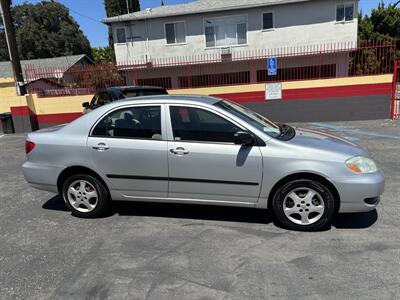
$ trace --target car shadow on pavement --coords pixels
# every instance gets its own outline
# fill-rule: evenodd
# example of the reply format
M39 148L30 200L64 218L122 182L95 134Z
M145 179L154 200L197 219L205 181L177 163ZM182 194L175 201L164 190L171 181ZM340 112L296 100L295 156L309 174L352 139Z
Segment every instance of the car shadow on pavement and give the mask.
M160 203L134 202L114 201L112 206L112 210L108 216L114 215L127 216L139 216L152 217L173 218L184 219L203 220L226 221L267 224L273 222L273 217L269 211L250 208L204 205L177 204L173 203ZM63 200L60 196L55 196L43 204L42 208L47 210L68 211L68 209Z
M367 228L371 226L377 221L378 217L377 211L373 209L373 211L361 213L356 213L338 214L335 218L333 222L332 226L338 229L360 229Z
M271 211L259 209L223 206L200 205L165 203L129 202L115 201L113 203L112 210L109 215L155 217L170 218L219 221L226 221L237 222L266 224L273 223L278 226ZM338 229L358 229L367 228L373 225L376 221L378 217L376 210L367 213L349 214L338 214L333 221L332 226ZM68 209L60 196L54 196L45 203L42 207L47 210L64 211L68 211ZM329 228L321 231L329 230Z
M115 202L113 209L116 214L126 216L146 216L168 218L188 219L199 220L224 221L267 224L273 222L273 215L268 211L251 208L241 207L218 206L208 205L174 204L166 203L142 203L138 202L134 203L124 202Z
M61 196L57 195L56 195L43 204L42 208L47 210L64 211L69 211L64 201Z

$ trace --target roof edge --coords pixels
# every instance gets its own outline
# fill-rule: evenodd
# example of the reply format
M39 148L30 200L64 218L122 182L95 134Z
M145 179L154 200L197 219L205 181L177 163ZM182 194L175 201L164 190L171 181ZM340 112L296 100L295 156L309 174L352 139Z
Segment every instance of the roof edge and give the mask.
M132 14L128 14L107 18L101 20L102 24L110 25L114 23L121 23L125 22L145 20L152 19L157 19L169 17L181 16L207 13L225 11L229 11L242 9L253 8L274 6L281 5L286 5L294 3L309 2L314 0L289 0L276 3L263 3L250 5L246 5L246 4L228 7L215 8L205 9L200 9L196 11L185 12L177 13L162 13L152 17L151 13L147 16L142 16L136 17ZM126 17L126 18L121 20L121 17ZM140 11L144 13L144 10Z

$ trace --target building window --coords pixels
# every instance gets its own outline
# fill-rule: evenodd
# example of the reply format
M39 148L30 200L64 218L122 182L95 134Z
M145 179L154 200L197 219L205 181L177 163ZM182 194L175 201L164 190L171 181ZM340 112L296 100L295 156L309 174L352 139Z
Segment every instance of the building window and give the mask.
M336 21L339 22L343 22L352 21L354 18L354 4L338 4L336 8Z
M125 28L117 28L116 31L116 37L117 43L126 43L126 35Z
M206 47L217 47L221 46L242 45L247 43L247 20L246 16L231 16L233 17L214 18L205 20L205 31Z
M174 44L185 43L186 41L185 27L185 23L183 22L178 22L174 23L170 23L166 24L165 25L166 38L167 44Z
M263 13L263 30L267 30L275 28L274 27L273 13L271 12L267 13Z

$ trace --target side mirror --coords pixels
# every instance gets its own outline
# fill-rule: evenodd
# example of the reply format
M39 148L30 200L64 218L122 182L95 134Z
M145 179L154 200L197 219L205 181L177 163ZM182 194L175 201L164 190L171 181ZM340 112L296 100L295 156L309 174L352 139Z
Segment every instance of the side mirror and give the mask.
M88 102L84 102L83 104L82 102L82 107L86 109L89 109L90 107L90 103Z
M235 144L249 145L253 145L255 141L255 139L253 135L251 133L243 131L239 131L234 134L234 140Z

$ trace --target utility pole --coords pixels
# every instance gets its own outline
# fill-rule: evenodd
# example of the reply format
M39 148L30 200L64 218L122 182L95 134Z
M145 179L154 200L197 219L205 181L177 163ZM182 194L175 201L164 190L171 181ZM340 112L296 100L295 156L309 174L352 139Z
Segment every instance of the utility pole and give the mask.
M26 89L25 85L21 66L18 51L14 27L10 9L10 0L0 0L0 11L2 14L5 33L7 43L11 62L14 76L16 83L17 95L26 95Z
M128 15L130 13L129 2L128 1L130 0L126 0L127 11Z

